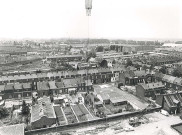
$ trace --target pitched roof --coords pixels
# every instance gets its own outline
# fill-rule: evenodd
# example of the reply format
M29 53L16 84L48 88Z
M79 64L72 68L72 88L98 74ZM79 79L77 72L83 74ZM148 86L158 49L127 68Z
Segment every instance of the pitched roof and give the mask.
M133 71L125 71L124 74L124 76L129 78L130 77L134 77L135 75Z
M168 81L168 79L172 76L168 75L164 75L164 78L163 76L162 80L167 81Z
M17 80L19 79L19 75L14 75L14 79Z
M50 81L48 82L49 84L50 89L57 89L57 87L55 83L55 81Z
M0 85L0 91L4 91L5 87L5 85Z
M113 103L118 103L126 101L126 99L118 97L114 98L112 98L109 100Z
M28 78L24 75L20 75L19 78L20 79L26 79Z
M49 90L49 87L47 82L37 82L37 90Z
M80 74L86 74L88 72L85 70L78 70L77 73Z
M31 122L34 122L40 119L42 118L40 117L46 116L48 118L56 118L55 112L52 104L51 103L50 98L45 96L43 97L38 99L38 104L33 105L31 111Z
M91 86L92 84L91 80L89 79L90 80L85 80L86 87L87 86Z
M148 74L143 70L139 71L134 71L135 76L139 77L144 76L146 76Z
M49 78L54 76L54 75L52 72L48 72L47 74L47 78L48 76Z
M8 79L8 77L7 76L3 76L1 77L3 81L7 81Z
M7 76L8 80L14 80L14 76L8 76L8 78Z
M98 71L100 73L111 72L111 70L107 68L99 68Z
M167 82L173 83L176 78L176 77L171 76L169 75L165 75L162 80L163 80Z
M174 80L174 84L182 85L182 79L181 78L177 78Z
M45 73L37 73L37 78L43 78L47 77L47 74Z
M173 83L176 78L177 77L171 76L168 78L168 82Z
M63 88L64 86L63 82L56 82L56 84L54 84L58 87L56 88Z
M0 127L0 135L24 135L24 124L15 124L17 125L12 125L4 126Z
M158 72L157 72L153 75L157 78L161 78L161 79L166 75Z
M90 69L89 68L88 73L92 74L93 73L98 73L98 69Z
M38 78L37 74L30 74L30 77L33 78Z
M139 84L140 85L146 90L159 88L164 87L166 87L161 83L163 82L158 82L154 83L143 84L145 83Z
M31 88L31 83L22 83L24 89Z
M63 82L65 88L73 87L77 87L77 85L83 83L84 82L83 78L73 78L69 79L64 79Z
M23 84L17 83L14 84L14 89L19 90L21 90L23 88L22 85Z
M14 84L7 84L6 83L4 91L5 90L14 90Z

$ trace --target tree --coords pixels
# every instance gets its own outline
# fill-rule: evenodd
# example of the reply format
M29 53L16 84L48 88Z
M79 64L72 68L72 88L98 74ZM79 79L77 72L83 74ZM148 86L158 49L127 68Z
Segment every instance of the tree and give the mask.
M166 67L163 66L163 67L159 69L159 73L160 71L161 73L166 74L167 72Z
M116 64L116 60L114 60L113 59L112 64Z
M104 47L102 46L98 46L96 49L97 52L103 52L104 51Z
M69 52L71 50L72 46L70 44L69 48Z
M24 115L28 115L30 112L29 106L27 104L23 99L22 108L22 114Z
M175 69L174 69L172 73L173 76L177 77L181 77L181 74L179 70Z
M149 68L145 65L143 65L142 69L146 71L146 69L147 69Z
M154 65L152 63L149 69L150 69L151 72L154 68Z
M127 59L126 63L126 67L131 66L133 65L132 61L129 59Z
M136 69L140 69L141 66L139 64L135 64L134 66Z
M0 108L0 118L1 118L5 117L9 115L9 110L8 112L7 108Z
M83 50L80 50L80 54L84 55L84 54Z
M93 57L94 58L96 57L96 53L93 48L91 51L86 54L88 54L87 57L89 58Z

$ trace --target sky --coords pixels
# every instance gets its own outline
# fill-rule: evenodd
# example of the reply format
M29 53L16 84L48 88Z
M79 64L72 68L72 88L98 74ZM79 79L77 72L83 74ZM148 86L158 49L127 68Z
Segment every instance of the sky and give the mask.
M85 4L85 0L0 0L0 38L12 38L16 39L29 38L94 38L109 38L132 39L144 38L145 39L182 39L182 0L93 0L92 5L91 17L86 16Z

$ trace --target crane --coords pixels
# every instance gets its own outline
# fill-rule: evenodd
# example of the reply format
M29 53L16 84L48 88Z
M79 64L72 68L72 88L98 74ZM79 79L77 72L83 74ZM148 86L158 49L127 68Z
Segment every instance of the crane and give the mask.
M92 2L92 0L85 0L85 4L86 14L87 16L91 16Z

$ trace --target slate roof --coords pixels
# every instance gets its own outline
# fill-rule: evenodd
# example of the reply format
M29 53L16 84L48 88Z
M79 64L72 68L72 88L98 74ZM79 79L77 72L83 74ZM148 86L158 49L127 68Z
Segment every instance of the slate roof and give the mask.
M5 89L3 90L14 90L14 84L7 84L6 86L5 84Z
M48 82L37 82L37 90L49 90Z
M0 91L4 91L5 87L5 85L0 85Z
M23 88L22 85L23 84L17 83L14 84L14 89L17 90L21 90Z
M14 77L12 76L8 76L7 79L10 80L14 80Z
M31 78L38 78L37 74L30 74Z
M3 76L1 77L3 81L7 81L8 79L8 77L7 76Z
M77 85L82 83L83 82L84 82L83 78L72 78L70 79L64 79L63 82L65 88L73 87L77 87Z
M22 83L24 89L28 89L31 88L31 83Z
M77 73L80 74L86 74L88 72L85 70L78 70Z
M50 81L48 82L49 84L50 89L57 89L57 87L55 83L55 81Z
M161 73L157 72L153 75L157 78L163 79L162 78L166 75Z
M17 80L19 79L19 75L14 75L14 79Z
M171 76L168 78L168 82L173 83L176 78L177 77Z
M21 75L20 74L19 79L27 79L27 76L23 75Z
M132 77L132 79L135 75L133 71L125 71L124 74L125 78L128 77L128 78Z
M118 103L126 101L124 98L116 97L118 98L112 98L109 100L113 103Z
M107 68L99 68L98 71L100 73L106 73L111 72L111 70Z
M91 69L87 71L89 72L88 73L92 74L93 73L98 73L98 69Z
M48 118L56 118L55 112L53 107L52 105L49 97L44 96L44 97L38 99L38 104L33 105L31 111L31 122L34 122L39 120L40 119L42 118L40 117L46 116Z
M56 82L56 84L54 84L58 87L56 88L63 88L64 86L63 82Z
M157 83L153 83L143 84L145 83L139 84L140 85L146 90L159 88L166 87L161 83L163 82L155 82Z
M91 86L92 84L91 80L89 79L90 80L85 80L86 87L87 86Z
M47 76L47 74L45 73L37 73L37 77L40 78L46 78Z
M137 77L146 76L148 74L143 70L139 71L134 71L135 76Z
M181 78L177 78L174 80L174 84L181 85L182 85L182 79Z
M163 75L165 76L161 79L164 81L168 82L168 79L172 76L168 75Z

